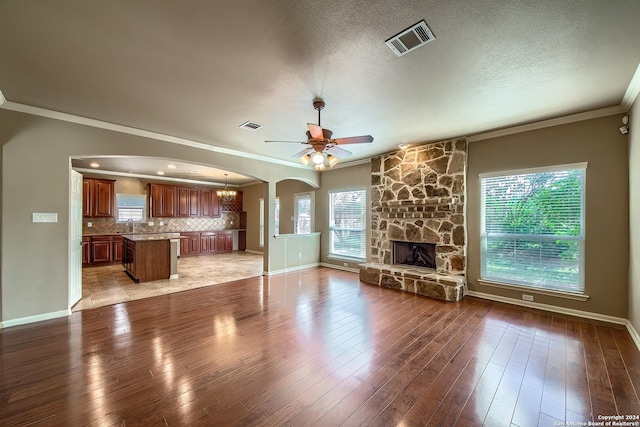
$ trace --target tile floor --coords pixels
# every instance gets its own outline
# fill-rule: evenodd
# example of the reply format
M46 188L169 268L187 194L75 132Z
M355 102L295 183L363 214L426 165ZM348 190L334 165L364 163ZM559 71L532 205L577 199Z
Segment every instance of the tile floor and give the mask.
M263 259L262 255L239 251L229 253L182 258L178 259L178 269L179 279L161 280L136 284L127 275L120 264L83 268L83 298L72 308L73 312L113 304L213 285L250 277L260 276L263 271Z

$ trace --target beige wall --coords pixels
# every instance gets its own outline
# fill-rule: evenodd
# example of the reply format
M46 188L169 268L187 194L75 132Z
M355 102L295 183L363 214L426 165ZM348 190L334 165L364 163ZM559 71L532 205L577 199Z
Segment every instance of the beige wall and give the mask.
M480 200L478 175L484 173L584 162L588 162L586 184L585 289L590 299L583 302L535 294L535 302L607 315L626 318L628 309L629 232L628 175L628 163L627 137L618 132L622 115L616 115L469 143L467 178L468 283L471 290L514 298L521 299L521 292L485 286L478 283L480 272L480 245L479 236Z
M629 215L631 219L636 219L640 218L640 98L637 98L629 114L630 119L629 142L630 149L629 156L629 186L630 208ZM636 332L640 333L640 223L632 220L630 223L630 258L629 281L629 295L628 318Z
M329 258L329 223L328 219L329 205L329 192L365 189L367 201L367 224L371 223L370 201L371 175L371 165L369 161L365 163L336 169L325 170L321 175L321 184L320 188L316 193L316 216L315 220L316 226L316 230L321 232L321 247L320 258L322 263L335 265L352 269L357 269L358 263L355 262ZM367 260L370 260L370 233L366 233L367 237L366 247L367 249Z
M279 198L280 206L280 215L279 234L294 234L294 221L295 209L294 196L296 193L315 192L316 189L306 183L296 180L289 179L276 183L276 197Z
M0 135L3 148L2 159L2 233L1 285L3 321L40 316L67 310L68 291L69 181L71 156L121 155L150 156L218 167L257 178L262 181L273 183L293 177L318 185L320 175L312 170L262 162L254 159L213 152L153 139L136 136L0 109ZM54 212L58 214L58 223L31 223L32 212Z
M247 228L246 237L247 235L246 249L249 251L262 253L263 249L260 245L260 226L259 207L260 199L264 197L264 184L261 183L242 187L243 195L243 207L247 213Z

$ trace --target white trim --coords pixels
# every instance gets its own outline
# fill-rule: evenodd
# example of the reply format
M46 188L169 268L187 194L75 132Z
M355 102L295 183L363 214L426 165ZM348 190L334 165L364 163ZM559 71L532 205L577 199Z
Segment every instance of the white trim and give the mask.
M301 234L278 234L273 236L274 239L282 239L299 238L303 238L311 236L320 235L321 235L321 232L311 232L313 233Z
M640 351L640 336L633 326L629 320L627 320L626 325L626 327L631 337L639 351Z
M584 294L577 294L534 287L522 285L522 286L503 283L479 279L477 283L487 286L500 288L523 292L531 293L555 297L580 301L587 301L590 297Z
M628 108L625 108L621 105L601 109L560 117L550 119L523 125L506 128L473 135L467 137L467 142L473 142L500 137L530 131L571 123L619 114L627 112Z
M635 101L637 97L640 92L640 64L639 64L634 74L624 95L621 104L621 106L625 108L625 110L629 110Z
M6 99L3 94L1 90L0 92L0 108L2 108L2 106L6 103Z
M162 177L155 175L149 175L133 173L117 172L104 170L80 168L74 168L76 171L94 175L102 175L126 177L146 179L156 181L167 181L185 183L222 188L226 185L223 183L204 181L182 178ZM234 184L229 184L228 187L240 188L240 185ZM248 185L259 183L259 181L254 181Z
M244 252L260 255L264 255L264 253L263 252L247 249L246 248Z
M32 106L6 101L0 107L5 109L48 118L84 125L107 130L163 141L209 151L258 160L266 162L304 169L309 168L299 163L280 160L259 155L215 146L169 135L159 133L102 121Z
M623 318L606 315L579 310L561 307L545 304L520 300L476 291L468 290L465 295L509 304L531 308L568 315L611 323L621 325L627 325L628 320Z
M359 273L359 268L357 269L342 266L334 264L326 263L322 262L321 261L320 266L339 270L355 273Z
M0 323L0 329L16 326L38 322L57 318L66 317L70 315L72 310L69 309L53 312L47 313L20 318L7 320Z
M520 175L537 173L556 172L569 170L573 170L582 169L586 170L589 162L581 162L570 164L558 165L539 167L521 169L504 171L496 172L482 173L478 175L479 179L507 176L516 175Z
M320 266L320 263L316 262L317 263L313 263L294 267L287 268L279 270L269 271L263 271L263 276L270 276L278 274L287 273L302 270L316 267Z

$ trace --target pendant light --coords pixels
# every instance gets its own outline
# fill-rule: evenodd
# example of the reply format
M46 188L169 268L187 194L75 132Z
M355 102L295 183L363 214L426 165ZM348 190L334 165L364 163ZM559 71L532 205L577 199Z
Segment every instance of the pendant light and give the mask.
M225 173L225 189L223 190L217 190L217 195L220 200L228 202L236 200L236 196L237 192L233 190L229 190L228 187L228 174Z

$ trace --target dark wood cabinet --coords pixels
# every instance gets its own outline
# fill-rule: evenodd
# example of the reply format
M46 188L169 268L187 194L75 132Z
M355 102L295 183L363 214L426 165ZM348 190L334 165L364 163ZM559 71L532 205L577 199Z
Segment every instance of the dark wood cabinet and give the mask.
M229 231L218 231L218 237L217 241L218 245L218 252L229 252L233 250L233 232Z
M168 279L171 273L170 258L171 256L170 243L169 239L151 240L133 241L124 236L123 248L124 250L122 264L129 276L137 283L164 279Z
M221 212L243 212L243 191L237 191L235 201L220 201Z
M83 266L90 264L91 260L91 238L89 237L83 237L82 240L82 262Z
M190 214L190 192L189 188L185 187L176 187L177 206L177 210L176 215L178 217L188 217Z
M218 232L201 232L200 235L200 253L206 253L217 252L218 248L217 237L218 239Z
M93 236L91 239L91 263L112 262L112 236Z
M87 178L83 178L83 216L88 217L113 217L115 213L115 205L114 180Z
M186 239L181 239L180 244L180 257L184 256L195 255L199 254L200 250L200 232L195 232L193 233L181 233L182 236L187 237Z
M220 206L217 195L216 191L212 189L200 189L200 215L203 217L220 217Z
M123 240L122 236L113 236L112 241L112 261L115 262L121 262L123 255Z
M167 185L157 184L149 184L149 217L175 217L178 206L177 207L176 194L176 187Z
M200 190L196 188L189 188L189 216L196 217L200 216Z

